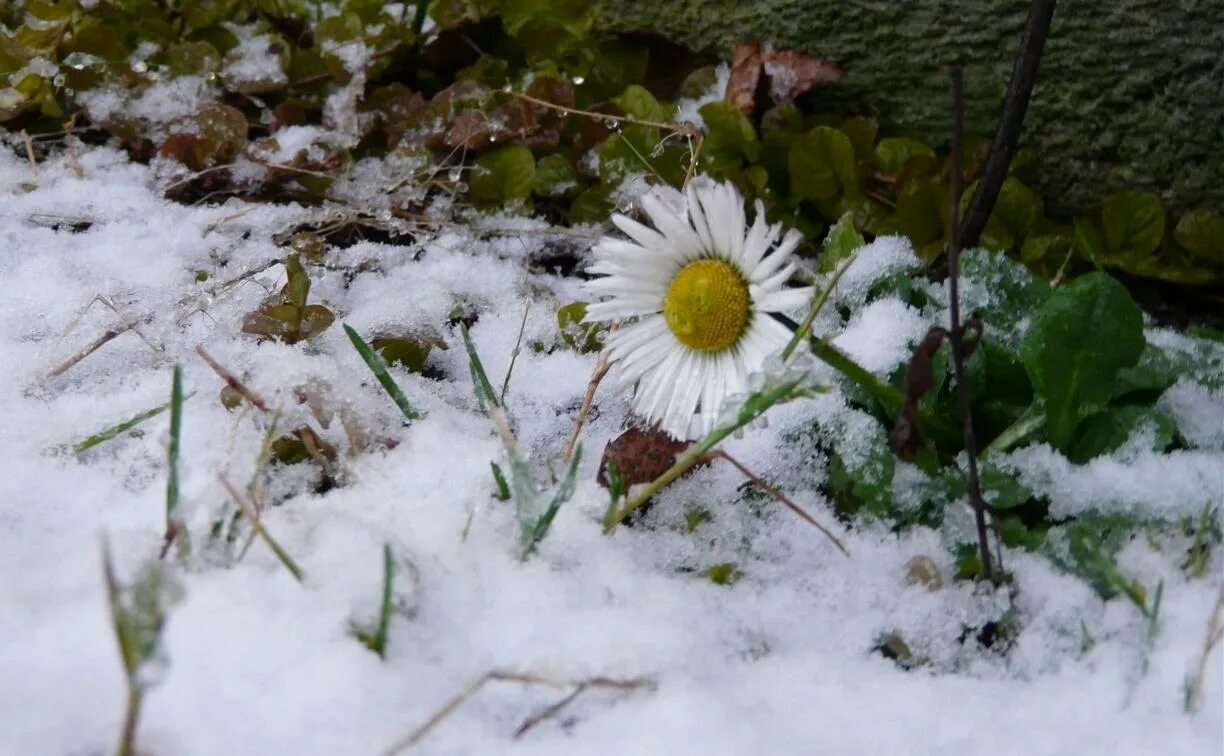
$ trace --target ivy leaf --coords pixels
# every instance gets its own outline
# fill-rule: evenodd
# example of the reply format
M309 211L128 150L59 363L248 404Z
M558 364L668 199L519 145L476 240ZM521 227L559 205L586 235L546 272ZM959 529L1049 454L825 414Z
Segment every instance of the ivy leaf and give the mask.
M818 264L818 271L823 272L830 272L836 269L841 262L857 249L865 244L865 240L854 225L853 216L849 213L842 216L829 232L824 242Z
M761 146L751 122L741 113L725 102L712 102L701 107L699 111L707 130L701 159L708 171L715 175L722 175L728 170L738 168L743 158L753 162L759 157Z
M571 161L562 154L552 154L542 157L535 167L534 179L532 188L534 193L543 197L560 197L572 194L581 187L581 181Z
M932 148L925 144L916 140L902 137L888 137L880 140L875 148L875 162L882 172L889 174L897 174L909 159L916 156L924 156L933 159L935 154Z
M1064 452L1069 450L1076 429L1082 420L1103 410L1111 398L1118 371L1137 364L1145 345L1141 311L1121 284L1104 273L1092 273L1056 290L1036 314L1021 346L1021 358L1037 395L1044 400L1050 442Z
M839 195L854 196L858 194L859 182L853 147L845 133L830 127L818 126L796 138L791 146L788 158L792 194L801 199L818 200L827 200Z
M1150 192L1129 191L1111 194L1105 198L1102 208L1102 218L1106 243L1110 256L1122 258L1139 258L1148 256L1159 247L1165 231L1165 212L1163 204L1158 196Z
M889 229L905 235L919 251L923 245L942 239L944 230L944 219L947 215L947 193L939 188L930 178L917 178L905 184L898 195L896 212L888 218L886 224Z
M861 116L854 116L843 121L840 128L849 137L857 159L865 162L871 160L874 155L874 145L879 127L878 122L874 119Z
M647 89L637 84L632 84L626 88L622 94L613 100L618 105L623 109L626 114L640 120L663 121L667 119L669 115L666 110Z
M482 201L498 204L527 199L531 193L535 179L535 160L529 148L519 145L510 145L484 154L476 161L470 184L472 194Z
M1174 231L1174 237L1181 246L1198 256L1224 263L1224 216L1208 210L1196 210L1187 213L1181 217Z

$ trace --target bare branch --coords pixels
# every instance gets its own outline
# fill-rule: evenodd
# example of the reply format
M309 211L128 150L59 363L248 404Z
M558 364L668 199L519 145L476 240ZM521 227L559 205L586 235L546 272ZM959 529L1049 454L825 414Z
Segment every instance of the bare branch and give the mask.
M968 496L975 516L983 578L993 582L993 570L986 524L986 507L982 496L977 461L976 441L973 423L970 394L964 362L965 358L964 329L961 319L959 296L959 258L961 247L961 237L959 225L959 207L962 189L963 141L963 85L961 68L955 67L950 71L953 105L952 161L949 193L951 236L947 253L949 270L950 331L948 335L952 345L952 357L963 425L964 446L968 461ZM981 338L980 328L976 338Z
M1054 11L1055 0L1032 0L1026 25L1005 97L1001 118L973 199L965 217L961 235L963 245L969 247L976 245L989 217L1008 172L1019 138Z
M726 452L721 450L717 450L707 453L707 457L724 459L734 466L752 482L771 496L807 522L815 527L830 540L843 555L850 558L849 552L835 535L799 506L778 490L772 486Z
M555 714L585 690L592 688L601 688L619 690L632 690L654 687L654 681L648 678L620 679L597 677L574 681L557 680L529 673L520 673L501 670L492 670L476 680L450 699L423 723L406 736L395 743L384 752L384 756L392 756L419 743L429 732L491 681L514 682L526 685L541 685L553 687L576 687L565 698L527 719L516 731L513 737L517 738L540 722Z

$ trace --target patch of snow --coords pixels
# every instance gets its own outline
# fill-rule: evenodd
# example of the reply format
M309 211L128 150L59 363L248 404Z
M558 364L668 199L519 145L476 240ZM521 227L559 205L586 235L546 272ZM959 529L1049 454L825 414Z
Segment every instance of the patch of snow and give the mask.
M504 462L500 444L474 396L454 311L479 315L470 332L492 380L500 387L531 303L505 402L541 480L566 441L596 357L555 348L555 304L575 299L575 284L525 265L553 239L539 221L494 216L483 229L460 223L418 230L401 245L366 242L329 253L328 266L312 269L311 300L334 309L338 323L304 345L264 342L240 332L242 318L285 282L278 233L350 210L241 202L188 207L163 200L154 172L112 149L88 148L78 154L82 179L61 156L45 160L36 176L13 150L0 152L0 442L0 727L11 753L93 753L114 747L122 718L124 684L99 565L99 532L107 535L123 582L159 550L164 530L167 422L164 414L78 457L47 453L166 401L174 364L184 369L181 504L197 557L186 570L165 562L185 591L163 630L164 663L148 691L137 737L139 749L159 753L382 753L492 669L566 681L597 677L651 682L634 690L587 689L563 713L514 738L516 728L574 687L491 682L445 717L421 742L418 753L988 753L1219 754L1224 702L1215 655L1199 714L1182 713L1182 684L1198 656L1222 566L1216 549L1206 579L1187 579L1172 555L1139 539L1122 554L1126 568L1165 582L1158 634L1148 646L1145 620L1124 600L1105 601L1034 554L1006 552L1021 627L1009 655L982 648L964 634L1009 609L1009 597L950 580L955 565L933 530L839 525L821 488L821 451L783 442L787 435L816 425L850 463L867 458L884 431L837 392L778 406L765 427L726 442L726 451L771 479L792 480L791 498L837 531L854 557L847 559L786 509L742 491L742 475L717 461L661 492L645 526L600 532L608 494L594 483L601 448L621 431L629 399L605 381L585 433L577 489L533 559L520 562L513 507L497 500L489 462ZM298 584L261 540L232 565L207 545L211 522L231 508L217 475L243 488L252 477L269 422L252 410L226 411L217 399L223 383L194 353L199 344L281 413L280 429L306 424L339 449L342 487L312 494L307 464L272 469L263 523L305 572ZM1219 478L1221 453L1204 449L1067 468L1041 447L1005 455L1024 483L1047 492L1065 514L1101 506L1143 506L1197 517ZM856 312L837 345L886 372L927 325L919 314L888 297L860 309L871 279L914 264L907 245L887 239L875 242L844 281L840 301ZM343 321L365 334L435 332L449 345L429 357L441 380L390 369L424 417L408 427L340 330ZM349 633L377 615L385 545L398 566L386 660L371 653ZM871 650L886 632L900 635L926 666L906 673ZM905 584L906 564L917 555L931 558L945 579L937 591ZM1183 423L1182 411L1219 398L1182 388L1162 405ZM136 324L57 376L49 374L105 331ZM735 585L717 586L701 574L728 561L744 573ZM332 411L326 426L298 396L308 388ZM595 240L596 229L564 229L580 250ZM681 516L700 509L711 517L689 533ZM349 431L368 440L368 451L349 457ZM368 263L370 270L350 278L340 267ZM74 233L58 220L90 223Z
M722 101L725 96L730 77L730 67L725 63L720 63L716 69L716 79L709 89L696 98L682 98L676 102L677 113L675 117L678 122L691 122L700 128L704 128L704 122L699 112L700 108L708 103Z

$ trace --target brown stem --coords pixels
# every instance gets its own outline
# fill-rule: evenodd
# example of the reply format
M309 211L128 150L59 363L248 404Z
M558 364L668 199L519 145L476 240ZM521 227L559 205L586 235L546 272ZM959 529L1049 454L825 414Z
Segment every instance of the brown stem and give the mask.
M47 378L53 378L58 377L110 341L128 331L135 329L137 322L133 321L118 328L106 331L92 343L64 362L49 372Z
M606 350L600 352L594 369L589 381L570 436L566 444L562 458L563 462L568 463L571 458L582 429L589 414L597 388L609 370L610 364ZM614 331L619 325L619 321L615 321L610 330Z
M799 506L778 490L754 473L748 468L724 451L720 450L709 452L706 456L710 458L721 458L732 464L753 483L807 522L814 526L832 542L845 557L850 558L849 552L835 535Z
M261 411L267 413L269 408L262 398L256 394L206 352L202 346L197 346L196 352L227 385L254 406Z
M953 106L952 163L950 181L950 239L947 253L949 270L950 331L949 335L952 345L952 355L963 426L964 447L968 460L968 496L975 515L983 578L993 582L993 573L986 522L986 508L981 492L977 461L976 441L971 410L971 400L964 363L964 332L961 320L959 297L959 259L961 244L959 221L959 207L962 189L963 131L963 83L961 70L958 65L950 71Z
M1023 122L1035 82L1039 64L1054 12L1055 0L1032 0L1026 25L1003 104L1003 111L975 194L965 217L961 235L962 245L969 247L976 245L991 213L1008 170L1019 139Z

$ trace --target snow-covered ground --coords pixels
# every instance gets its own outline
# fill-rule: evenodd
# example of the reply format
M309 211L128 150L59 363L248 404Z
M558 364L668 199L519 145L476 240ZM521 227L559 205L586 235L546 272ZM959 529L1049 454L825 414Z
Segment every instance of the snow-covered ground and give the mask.
M308 208L241 203L191 207L164 201L152 171L108 148L80 154L81 176L61 157L31 169L9 150L0 151L0 747L5 754L95 754L113 750L124 712L124 676L108 613L99 545L107 537L124 584L159 551L164 531L168 422L164 414L80 456L49 453L168 400L174 363L183 368L182 501L195 553L185 569L173 565L182 598L168 609L160 666L153 670L136 743L148 754L372 754L387 751L491 670L557 684L492 680L460 704L404 752L595 754L1221 754L1224 696L1219 650L1211 659L1200 711L1183 713L1183 683L1197 666L1221 580L1218 552L1205 579L1187 580L1173 558L1139 540L1122 551L1123 566L1164 589L1158 630L1149 645L1146 620L1123 598L1103 603L1083 581L1060 573L1044 557L1008 552L1021 631L1005 657L959 636L1006 611L1009 598L950 580L953 564L938 532L918 529L898 538L882 527L836 528L853 557L843 558L821 535L769 500L742 501L743 479L728 465L705 467L659 496L652 527L600 532L608 494L594 482L600 449L621 430L629 399L606 380L586 432L577 489L533 559L521 563L513 507L497 500L489 465L504 453L474 397L462 340L447 321L457 304L480 313L471 334L495 383L505 374L528 300L524 344L556 342L555 304L580 299L576 281L528 271L525 260L545 239L537 232L478 240L455 227L396 246L364 242L332 253L310 296L335 310L338 323L308 343L288 346L239 333L243 317L285 279L279 264L232 286L218 286L284 257L272 236L314 215ZM344 485L319 495L308 492L309 464L276 472L263 522L306 573L300 585L260 540L234 564L207 547L209 525L230 505L218 475L243 487L253 474L268 419L250 410L227 411L217 399L223 382L194 352L199 345L280 411L279 428L308 424L339 449ZM1030 451L1009 461L1036 486L1058 486L1066 475L1080 505L1108 482L1181 492L1168 506L1191 514L1224 500L1222 396L1191 385L1165 400L1184 432L1204 440L1202 458L1147 465L1141 454L1069 472ZM524 347L514 368L506 403L540 470L565 446L595 355ZM818 421L849 435L862 430L838 393L772 409L769 424L725 445L744 464L782 485L825 523L836 523L826 501L797 470L820 463L780 443L787 433ZM408 427L349 344L341 320L365 334L434 332L450 345L429 358L443 380L393 371L404 391L428 416ZM926 326L899 301L881 300L847 323L839 344L878 372L891 369ZM372 622L379 608L383 545L389 543L400 567L385 662L353 638L351 624ZM898 633L927 664L906 672L871 650L887 633ZM515 731L584 680L632 681L623 688L596 685L516 738ZM944 574L942 588L906 585L907 563L923 554ZM49 375L105 332L136 324L57 376ZM743 578L720 586L702 576L711 565L736 562ZM894 240L863 256L863 271L894 256L910 254ZM672 525L697 506L713 515L691 532ZM294 393L303 386L325 406L328 427ZM367 438L367 451L349 457L352 433ZM347 278L343 269L364 261L378 269ZM1176 484L1198 474L1207 488Z

